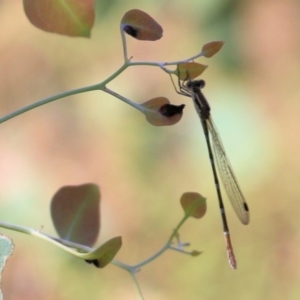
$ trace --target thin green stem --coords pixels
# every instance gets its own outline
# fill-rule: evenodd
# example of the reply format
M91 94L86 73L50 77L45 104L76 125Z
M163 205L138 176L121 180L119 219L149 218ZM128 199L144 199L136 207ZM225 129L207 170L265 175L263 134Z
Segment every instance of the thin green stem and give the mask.
M123 50L124 62L126 63L128 61L127 48L126 36L125 33L122 28L123 26L124 25L120 24L120 28L122 43Z
M183 60L178 61L166 62L163 64L164 66L171 65L177 65L181 63L189 62L202 56L203 56L202 50L201 52L193 56Z
M184 216L178 224L173 231L173 232L168 240L167 244L168 243L172 243L171 242L177 234L179 231L179 230L184 223L189 217L189 215L185 214Z
M168 250L170 243L171 242L167 242L161 249L147 259L133 266L134 268L139 269L143 266L149 263L154 260L161 255L167 250Z
M32 232L35 231L34 229L23 226L21 226L5 222L0 221L2 222L0 222L0 227L15 231L27 234L32 235Z
M0 119L0 124L11 119L15 117L31 110L54 101L60 99L73 95L98 90L104 90L107 83L111 81L115 78L126 69L129 65L128 63L125 63L113 74L105 80L103 82L89 86L76 89L64 92L47 98L43 99L24 107L13 112L1 118Z
M130 62L129 64L130 66L143 65L153 66L157 66L161 68L165 71L169 73L169 70L163 67L166 66L170 66L172 65L177 66L178 64L188 62L200 57L203 56L203 53L201 52L191 57L187 58L183 60L166 62L154 62L140 61Z
M144 299L141 288L140 287L140 286L136 277L136 272L129 272L135 284L135 286L139 295L141 300L145 300Z
M120 68L105 80L103 82L89 86L76 89L64 92L38 101L15 111L7 115L0 118L0 124L13 118L24 113L36 108L54 101L60 99L73 95L98 90L103 90L111 94L130 105L139 110L143 112L143 108L139 105L129 100L113 91L106 88L106 84L110 82L120 74L127 68L133 66L139 66L143 65L148 66L153 66L160 67L161 69L169 74L174 73L172 70L168 70L165 66L174 65L194 59L199 57L203 54L200 53L190 58L181 61L165 62L148 62L144 61L136 62L132 62L127 58L126 38L124 33L121 29L121 33L123 44L124 58L125 62Z
M176 235L177 235L180 228L187 219L189 217L188 215L184 215L184 216L180 221L176 227L173 231L165 245L159 250L154 254L147 259L142 262L132 266L133 268L138 269L154 260L161 255L167 250L169 249L172 241Z
M135 102L132 101L126 98L110 89L106 87L102 90L105 92L110 94L124 102L140 111L143 113L145 109L144 108L144 107Z
M47 234L42 233L40 230L33 229L28 227L18 225L0 221L0 227L19 232L34 236L40 238L58 246L63 249L70 253L74 254L74 250L72 249L80 250L84 252L89 252L94 249L92 249L86 246L68 241L63 239L57 238Z
M76 89L58 94L38 101L22 108L15 111L1 118L0 119L0 123L2 123L11 119L15 117L31 110L38 107L54 101L65 97L73 95L90 91L98 89L102 86L98 84L90 86Z
M139 283L136 277L136 273L138 272L141 267L149 263L155 259L167 250L170 249L179 251L182 253L191 254L179 249L184 245L179 242L179 236L178 239L178 244L182 246L178 247L172 247L171 243L174 237L178 236L178 231L183 224L189 216L188 214L185 214L176 227L165 245L158 251L153 255L147 259L140 263L133 266L127 265L123 263L116 260L112 260L111 263L127 271L131 276L135 284L136 289L139 296L141 300L145 299L144 298ZM84 253L89 253L94 251L94 249L89 247L58 238L52 236L47 234L42 233L38 230L5 222L0 222L0 227L16 231L27 234L32 235L45 240L57 246L74 255L79 256L77 250L81 251ZM76 249L77 251L73 250Z
M107 86L105 85L114 79L126 69L130 66L130 61L126 61L119 69L106 79L102 82L98 84L102 87Z
M94 249L83 245L71 242L70 241L54 237L50 235L40 232L40 230L36 230L28 227L22 226L0 221L0 227L19 232L34 236L40 238L58 246L63 249L72 254L76 254L73 249L79 250L85 253L94 251ZM163 253L170 248L171 243L173 239L182 225L189 216L185 215L176 227L165 245L158 251L153 255L144 261L133 266L127 265L115 260L112 261L113 264L130 272L136 271L138 269L147 264L155 259Z

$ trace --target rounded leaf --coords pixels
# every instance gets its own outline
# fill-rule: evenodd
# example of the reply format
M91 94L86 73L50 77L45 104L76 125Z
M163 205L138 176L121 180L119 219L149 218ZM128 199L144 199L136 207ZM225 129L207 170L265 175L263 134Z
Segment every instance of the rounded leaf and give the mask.
M186 63L182 63L177 65L177 76L182 80L191 80L197 77L203 73L208 66L193 62L190 62Z
M59 189L53 197L51 203L51 215L53 223L58 234L61 238L70 241L88 246L93 246L97 239L100 228L100 194L98 186L94 184L84 184L77 186L66 186Z
M93 25L95 16L94 5L94 0L63 0L65 1L57 0L23 0L24 11L32 24L38 28L48 32L56 33L64 35L73 36L90 37L91 29Z
M186 215L196 218L201 218L205 215L207 208L206 204L206 200L203 196L198 193L192 192L187 192L182 195L180 200L181 204L182 207Z
M144 107L143 113L145 114L147 121L151 124L155 126L167 126L175 124L180 121L182 116L185 105L181 105L177 106L170 104L170 102L167 98L163 97L158 97L149 100L141 105Z
M103 268L112 261L115 256L120 249L122 245L122 238L120 237L115 237L103 244L102 246L98 247L95 251L81 255L81 257L85 259L87 263L91 263L95 265L95 266L99 268Z
M191 253L191 256L195 257L200 255L201 253L202 255L202 252L197 250L193 250Z
M137 9L133 9L127 12L126 12L121 21L121 29L131 36L139 40L143 40L154 41L160 39L162 36L163 30L161 26L150 16L146 13Z
M222 41L214 41L209 43L208 43L203 46L202 51L203 56L209 58L216 54L221 49L224 44L224 42Z

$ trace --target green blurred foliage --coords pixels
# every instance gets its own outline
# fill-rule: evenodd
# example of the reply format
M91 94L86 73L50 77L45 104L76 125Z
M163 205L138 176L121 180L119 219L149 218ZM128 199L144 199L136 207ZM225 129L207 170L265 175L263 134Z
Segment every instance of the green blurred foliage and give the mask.
M110 88L139 103L158 96L167 97L174 104L186 104L182 120L174 126L161 128L151 126L145 120L143 115L110 96L97 91L57 101L2 124L0 132L1 204L0 218L4 221L13 222L55 234L50 218L49 208L51 197L60 186L96 182L101 188L102 225L100 243L114 236L123 236L123 246L116 259L128 263L136 263L148 257L161 247L182 215L179 200L181 193L188 191L198 192L207 198L208 212L200 221L190 219L180 232L181 240L192 243L191 249L203 251L202 255L193 258L170 251L140 271L138 277L146 299L297 299L299 294L299 181L300 171L299 148L299 80L300 76L299 1L195 1L169 1L149 1L97 2L97 21L90 40L69 38L43 32L33 27L26 19L19 1L2 1L0 13L0 109L2 115L42 98L67 90L99 82L111 75L123 62L119 26L120 19L127 10L137 8L146 11L164 27L164 37L155 43L141 42L128 38L129 55L135 60L167 61L184 59L200 52L203 44L215 40L226 40L222 51L210 59L202 59L197 62L210 65L201 77L207 82L204 92L212 107L212 114L250 208L250 225L241 226L227 200L226 206L238 267L238 271L232 271L228 266L216 196L202 130L191 101L176 94L168 77L157 68L137 67L128 70L113 82L109 83ZM138 299L132 281L126 273L112 265L102 270L97 269L42 241L3 229L4 234L12 238L16 246L2 276L2 288L5 299L73 299Z

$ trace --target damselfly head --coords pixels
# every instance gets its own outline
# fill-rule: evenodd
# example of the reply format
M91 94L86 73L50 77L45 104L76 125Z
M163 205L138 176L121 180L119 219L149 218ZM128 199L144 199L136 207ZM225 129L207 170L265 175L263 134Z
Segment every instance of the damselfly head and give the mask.
M201 89L205 87L205 81L201 79L202 80L198 80L194 81L194 86L199 87L197 88Z
M186 83L186 87L189 89L191 89L193 86L193 81L190 81L190 80Z
M191 80L186 83L186 87L189 89L195 88L200 89L204 88L205 84L205 81L201 79L202 80L197 80L191 81Z

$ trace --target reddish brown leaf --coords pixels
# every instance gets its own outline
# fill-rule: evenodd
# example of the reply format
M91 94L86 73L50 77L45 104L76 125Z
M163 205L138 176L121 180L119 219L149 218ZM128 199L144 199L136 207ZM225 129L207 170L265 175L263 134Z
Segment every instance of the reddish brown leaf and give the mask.
M186 215L191 216L195 218L202 218L205 214L207 209L206 204L206 199L202 196L200 194L193 192L188 192L183 194L180 200L182 207L184 210Z
M224 44L224 42L222 41L214 41L209 43L208 43L203 46L202 51L203 56L209 58L216 54L221 49Z
M182 80L191 80L197 77L203 73L208 66L193 62L190 62L186 63L182 63L178 65L177 66L177 73L178 77Z
M83 184L85 185L73 186L66 186L59 189L52 199L51 206L51 214L54 225L57 232L60 237L67 240L89 246L93 246L97 239L100 228L100 216L99 218L100 210L100 194L98 186L94 184Z
M64 35L73 36L90 37L90 32L93 25L95 16L94 7L94 0L23 0L23 4L25 12L28 18L33 25L45 31Z
M121 21L122 28L126 33L139 40L145 40L154 41L160 39L162 36L163 30L161 26L150 16L146 13L137 9L133 9L127 12L126 12Z
M144 113L148 122L155 126L166 126L173 125L180 121L183 111L184 105L176 106L171 104L167 98L163 97L157 97L149 100L141 105L145 107Z

